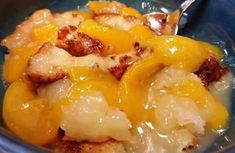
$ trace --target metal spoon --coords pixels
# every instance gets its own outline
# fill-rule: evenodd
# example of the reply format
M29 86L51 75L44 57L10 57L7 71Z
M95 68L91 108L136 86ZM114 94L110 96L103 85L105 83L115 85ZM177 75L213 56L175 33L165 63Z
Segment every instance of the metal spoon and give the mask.
M161 12L154 12L147 14L144 15L147 19L149 23L150 28L158 35L176 35L178 31L178 28L179 22L183 14L189 6L195 2L197 0L187 0L183 2L178 9L173 12L169 14Z

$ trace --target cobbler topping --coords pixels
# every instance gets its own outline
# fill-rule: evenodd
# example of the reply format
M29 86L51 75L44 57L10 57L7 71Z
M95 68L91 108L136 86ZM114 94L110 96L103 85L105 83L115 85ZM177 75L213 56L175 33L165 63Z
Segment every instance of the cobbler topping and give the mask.
M108 48L102 42L87 35L83 33L77 32L77 28L73 26L70 26L66 27L62 27L59 31L58 35L58 39L56 43L56 46L65 50L73 56L82 56L90 54L95 54L103 56L107 54L107 52Z
M220 80L222 76L223 76L229 72L228 68L220 64L219 60L212 56L209 56L200 67L198 71L195 72L195 74L199 76L201 79L204 85L207 87L212 83Z

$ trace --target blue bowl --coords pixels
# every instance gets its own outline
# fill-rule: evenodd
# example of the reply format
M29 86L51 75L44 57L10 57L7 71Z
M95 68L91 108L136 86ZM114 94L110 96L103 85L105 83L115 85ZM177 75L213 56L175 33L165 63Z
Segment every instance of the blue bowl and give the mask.
M184 27L179 30L180 35L184 35L195 39L209 42L222 48L226 56L223 62L235 73L235 47L234 43L235 39L235 0L197 0L196 2L186 14L191 16L190 19L185 16L184 21L181 26ZM13 31L15 26L24 20L28 16L38 9L44 8L48 8L53 11L58 12L74 9L83 8L87 2L86 0L23 0L19 1L13 0L0 0L0 40ZM39 152L50 152L50 150L43 148L33 146L17 138L4 128L2 117L0 117L0 152L4 152L17 153L21 152L26 153ZM235 90L234 87L231 97L231 107L230 112L231 116L228 129L225 133L218 137L205 152L218 152L235 153L235 105L233 102L235 99ZM147 13L153 11L161 11L165 9L171 11L177 8L177 6L183 1L181 0L129 0L121 0L119 1L125 3L130 6L138 9L143 13ZM3 81L0 81L0 98L2 102L5 91L5 86ZM0 49L0 65L2 65L6 48L2 47ZM0 109L2 112L2 108L0 104Z

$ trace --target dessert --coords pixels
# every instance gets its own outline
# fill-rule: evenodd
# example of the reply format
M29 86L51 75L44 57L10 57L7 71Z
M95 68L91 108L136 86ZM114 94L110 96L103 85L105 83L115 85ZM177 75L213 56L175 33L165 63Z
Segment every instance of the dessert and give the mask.
M15 28L14 32L1 41L1 45L7 47L9 52L6 56L3 66L3 79L9 84L4 98L3 107L3 117L7 127L18 137L32 144L44 146L52 149L56 152L98 152L102 153L109 152L127 153L158 152L162 153L181 152L190 152L203 145L200 141L206 137L214 137L226 129L229 118L229 109L224 105L227 101L224 97L228 95L233 76L227 67L219 63L223 57L223 53L219 48L208 43L195 40L183 36L157 35L151 30L145 17L135 9L115 1L109 2L101 2L89 1L87 10L75 10L62 13L53 13L46 9L36 11L27 19Z

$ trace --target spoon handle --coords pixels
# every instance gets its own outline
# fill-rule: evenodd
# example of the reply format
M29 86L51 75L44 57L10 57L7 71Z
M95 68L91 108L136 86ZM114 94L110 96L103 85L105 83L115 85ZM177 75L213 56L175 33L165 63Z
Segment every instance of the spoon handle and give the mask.
M179 7L179 8L172 13L168 14L167 18L167 22L172 28L173 26L171 33L175 35L177 34L178 30L178 28L179 22L183 14L188 7L192 5L191 4L195 2L197 0L187 0L183 2Z
M196 1L197 0L187 0L183 2L178 9L180 12L180 17L190 5Z

